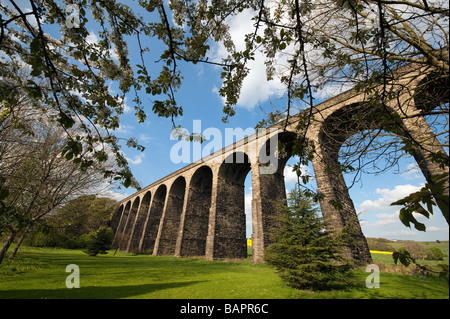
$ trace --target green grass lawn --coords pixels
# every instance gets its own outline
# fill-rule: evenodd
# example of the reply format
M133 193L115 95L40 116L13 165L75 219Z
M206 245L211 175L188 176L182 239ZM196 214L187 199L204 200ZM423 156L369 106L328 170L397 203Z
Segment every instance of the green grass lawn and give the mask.
M380 288L369 289L364 285L368 274L362 270L352 272L359 285L343 291L319 292L301 291L288 287L277 275L273 268L265 264L253 265L250 260L234 261L206 261L201 259L187 258L159 257L121 253L114 255L112 251L105 255L90 257L79 250L22 247L15 260L5 260L0 266L0 299L30 298L35 299L98 298L205 299L215 298L238 299L299 299L344 298L348 299L373 298L406 298L449 299L448 281L433 277L422 279L416 276L384 272L380 273ZM65 284L66 278L69 274L64 271L69 264L77 264L80 269L80 289L68 289Z

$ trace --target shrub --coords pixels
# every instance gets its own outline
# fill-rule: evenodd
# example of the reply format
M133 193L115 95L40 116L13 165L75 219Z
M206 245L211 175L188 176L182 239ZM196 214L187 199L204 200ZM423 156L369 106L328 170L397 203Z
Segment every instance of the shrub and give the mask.
M430 247L429 249L431 253L427 257L427 259L434 260L443 260L444 258L444 254L441 249L440 249L437 247Z
M89 232L91 233L87 233L80 236L78 240L78 246L81 248L87 248L88 244L92 237L94 232Z
M96 231L90 232L86 239L87 248L86 248L85 252L91 256L95 256L98 254L106 254L106 251L111 248L113 237L113 232L111 228L106 227L101 227Z

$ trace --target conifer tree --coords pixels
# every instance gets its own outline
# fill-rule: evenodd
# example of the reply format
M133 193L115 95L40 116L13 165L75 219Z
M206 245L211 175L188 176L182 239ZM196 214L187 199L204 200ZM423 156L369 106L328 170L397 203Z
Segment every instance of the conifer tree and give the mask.
M111 228L105 227L101 227L96 231L89 233L87 244L87 249L84 251L91 256L95 256L99 254L107 254L107 250L111 248L113 237L113 232Z
M333 234L325 230L325 224L323 220L318 214L319 210L312 200L305 195L300 188L296 185L294 189L288 194L287 205L280 205L279 210L274 217L274 226L271 232L272 244L266 249L265 256L266 262L276 267L281 278L287 282L289 286L299 289L323 290L340 289L353 283L349 272L350 266L339 255L340 240Z

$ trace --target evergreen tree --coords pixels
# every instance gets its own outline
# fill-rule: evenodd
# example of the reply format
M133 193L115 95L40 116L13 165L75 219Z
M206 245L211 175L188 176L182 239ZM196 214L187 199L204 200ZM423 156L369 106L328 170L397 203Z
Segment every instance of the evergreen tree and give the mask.
M266 249L265 258L266 262L276 267L281 278L287 282L289 286L299 289L327 290L344 288L352 282L349 272L350 266L339 257L339 240L325 229L324 221L318 214L318 208L314 204L311 199L305 196L297 185L289 194L286 205L282 205L274 218L274 226L271 232L272 244Z
M98 254L107 254L107 250L111 248L113 237L113 233L111 228L105 227L101 227L96 231L90 232L87 242L87 249L84 251L91 256L95 256Z

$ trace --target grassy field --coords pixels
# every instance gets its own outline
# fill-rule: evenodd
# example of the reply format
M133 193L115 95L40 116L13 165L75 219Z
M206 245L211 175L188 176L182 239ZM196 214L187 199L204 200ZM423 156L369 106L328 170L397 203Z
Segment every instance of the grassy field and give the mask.
M274 269L267 265L252 265L250 260L232 261L208 261L192 258L159 257L121 253L90 257L78 250L23 247L15 260L5 260L0 267L0 299L14 299L18 298L31 299L121 298L182 299L212 299L216 298L237 299L330 299L334 298L345 299L371 299L375 298L392 299L402 298L441 299L449 299L448 284L446 280L433 277L422 279L418 277L394 272L380 272L380 289L370 289L365 286L365 281L368 274L363 270L353 272L353 276L359 284L344 291L319 292L301 291L290 288L277 276ZM80 289L68 289L65 284L66 278L69 274L64 271L69 264L77 264L80 270ZM373 258L376 263L379 256Z
M444 254L444 259L441 261L431 260L427 260L423 258L417 258L417 263L424 265L435 265L439 263L444 263L449 264L449 241L443 241L441 242L412 242L415 244L424 248L428 248L435 247L440 249ZM372 254L373 261L376 263L381 263L387 265L394 265L394 261L392 256L388 255ZM391 241L387 244L393 248L387 250L391 251L396 250L400 248L408 245L409 241Z

